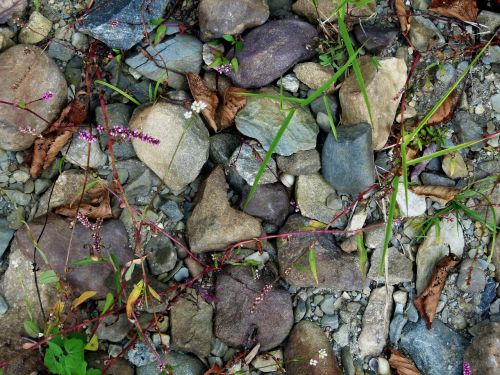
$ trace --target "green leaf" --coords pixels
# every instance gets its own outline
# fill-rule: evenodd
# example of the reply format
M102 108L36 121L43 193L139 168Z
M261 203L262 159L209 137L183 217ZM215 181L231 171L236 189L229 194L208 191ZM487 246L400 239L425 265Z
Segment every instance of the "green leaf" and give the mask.
M239 65L238 61L236 57L233 57L231 60L231 65L234 72L238 71Z
M303 265L298 263L292 263L292 268L293 268L298 271L302 273L309 273L310 271L310 269Z
M30 337L34 338L38 338L38 334L40 333L40 329L35 321L31 320L27 320L23 322L23 327L25 331Z
M401 147L402 169L402 173L404 189L406 212L408 212L408 184L409 186L408 177L407 154L407 150L405 141L404 140L405 130L404 132L404 127L402 127L401 132L402 138Z
M139 106L142 104L135 98L117 87L107 82L100 80L94 80L95 84L101 85L109 88L120 94L135 104Z
M88 369L86 375L102 375L102 371L98 369Z
M385 234L384 243L378 274L381 275L384 269L384 264L390 239L392 235L392 226L395 212L396 204L396 199L399 183L399 176L395 176L392 182L393 191L390 198L390 203L387 221Z
M161 18L154 18L150 19L149 23L152 25L157 26L161 24L161 23L165 21L165 19L160 17Z
M44 364L51 373L58 374L63 374L63 368L62 363L59 362L63 354L62 348L50 341L47 343L48 347L44 356Z
M223 35L223 37L222 38L227 41L233 43L231 42L235 42L235 40L234 36L230 35Z
M84 350L93 351L97 351L99 346L98 339L97 335L93 335L89 341L84 347Z
M40 274L39 281L42 284L51 284L56 283L59 281L58 277L55 272L56 271L50 270L46 270L48 271L45 271Z
M239 40L235 42L235 47L236 51L241 51L243 49L244 45L242 41Z
M330 107L327 96L325 95L324 94L323 99L324 105L327 112L328 120L329 118L330 127L334 136L334 137L337 141L337 135L333 117L331 112Z
M102 259L93 259L89 257L87 258L82 258L77 260L72 263L73 266L81 266L90 265L103 262L106 260Z
M318 276L317 272L317 268L315 250L314 245L309 248L308 260L309 262L309 267L316 284L319 284Z
M153 44L157 45L158 44L162 41L166 34L167 30L167 26L163 25L162 25L157 28L155 37L153 43Z
M135 268L135 263L131 263L130 267L127 270L124 277L126 281L130 281L132 274Z
M107 293L103 309L101 313L103 314L108 311L112 304L114 300L114 298L112 294L111 293Z

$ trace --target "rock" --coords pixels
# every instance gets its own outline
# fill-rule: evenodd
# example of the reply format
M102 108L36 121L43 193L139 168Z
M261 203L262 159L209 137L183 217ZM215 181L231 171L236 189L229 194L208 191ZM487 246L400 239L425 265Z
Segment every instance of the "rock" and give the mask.
M290 206L290 200L286 188L280 183L273 184L259 184L253 196L245 209L243 207L251 187L247 185L243 188L241 203L240 208L248 214L276 225L281 226L285 220L288 214Z
M122 103L112 103L110 104L106 104L106 113L108 121L108 126L111 128L115 126L122 126L128 129L128 125L131 114L130 107ZM130 158L136 156L131 141L126 141L124 142L115 142L113 145L113 153L118 160ZM95 111L96 123L104 126L104 117L102 112L102 108L98 106ZM102 150L107 150L108 146L108 139L107 135L104 131L100 136L100 144Z
M335 125L339 123L339 118L338 114L339 110L339 101L337 96L329 95L322 95L314 100L310 105L311 110L315 116L321 113L327 115L327 111L324 100L324 96L326 96L327 103L331 113L335 121ZM314 92L314 90L309 90L307 94L309 98ZM329 124L327 132L331 131L330 130L330 126Z
M268 4L270 9L270 15L275 18L280 19L289 18L293 18L292 8L292 4L293 0L268 0Z
M100 323L97 330L97 335L100 340L106 340L112 342L119 342L126 338L129 331L131 329L134 327L132 323L127 318L126 314L121 314L117 316L113 315L106 316Z
M442 166L443 170L448 177L455 179L459 178L468 177L468 172L467 167L463 158L460 153L455 153L453 154L448 154L443 157Z
M182 212L179 208L177 203L173 201L168 201L160 207L161 210L168 218L174 222L178 222L182 220L184 216Z
M426 185L440 186L455 187L455 181L452 180L444 176L438 174L432 173L424 172L420 174L420 178L423 184Z
M27 0L2 0L2 3L0 5L0 24L6 23L9 19L13 19L20 16L24 13L27 6Z
M279 371L283 362L283 353L281 349L274 351L256 356L256 357L251 363L253 367L264 373Z
M209 149L210 158L216 163L225 167L227 167L229 163L230 158L234 151L240 144L240 140L236 135L229 133L220 133L214 135L210 137L210 151Z
M0 32L0 52L2 52L10 47L14 45L14 42L9 38Z
M325 327L329 327L332 330L334 330L338 328L339 326L339 320L338 315L324 315L321 319L320 324L321 322L321 326Z
M392 345L396 346L401 336L402 330L408 321L409 319L405 316L401 314L395 314L390 324L389 332L389 336L390 342Z
M419 195L414 193L408 188L407 195L408 200L405 195L404 184L400 182L396 196L396 200L399 208L403 216L414 217L424 215L427 209L426 198L424 195Z
M389 330L389 325L393 302L392 295L394 289L392 286L376 288L371 292L368 304L363 315L362 329L358 341L360 352L362 358L369 356L375 356L381 353L386 343Z
M274 276L269 274L265 269L261 272L261 277L255 280L250 269L243 267L229 266L224 268L222 272L218 274L216 284L216 294L215 335L220 339L231 346L250 348L260 342L260 351L267 351L281 344L289 334L293 324L293 315L291 299L287 291L278 285L274 285L265 295L264 299L252 310L252 306L266 285L271 284ZM239 324L234 324L235 320Z
M23 150L31 146L37 136L19 133L19 129L33 128L39 134L46 129L58 115L66 99L67 87L64 77L55 63L39 47L23 45L17 45L0 54L0 74L3 78L0 82L0 100L18 103L24 101L31 101L42 97L46 92L51 91L54 96L49 100L40 100L30 104L30 109L45 119L47 122L13 106L4 105L0 106L0 149L15 151Z
M459 258L462 256L465 243L463 231L460 224L457 225L456 219L453 215L442 219L440 224L439 237L435 225L430 228L424 240L420 246L416 255L417 275L416 284L417 294L420 294L426 287L433 273L435 266L442 258L450 253L454 254Z
M310 150L300 151L289 156L277 156L277 162L279 170L284 173L295 176L313 174L319 171L321 167L320 159L318 151L314 149Z
M144 76L155 81L169 78L170 73L179 74L190 72L199 73L203 62L202 57L202 43L193 36L185 34L177 34L154 47L150 46L145 49L153 59L152 61L141 52L139 52L125 60L126 64ZM174 71L165 75L165 69ZM178 87L171 86L175 88L182 88Z
M9 226L9 224L6 218L2 217L0 217L0 258L1 258L5 251L7 249L14 234L14 232Z
M486 285L486 278L485 271L481 268L479 263L470 259L467 259L462 262L460 266L460 270L457 281L457 285L459 289L465 292L472 293L479 293L483 291Z
M363 48L372 53L376 55L380 54L384 49L390 46L396 38L398 34L398 30L393 28L382 28L378 26L374 26L364 25L356 24L354 27L354 33L359 43L363 45Z
M465 350L464 357L464 361L467 361L471 366L472 374L490 375L494 375L497 373L500 366L500 322L491 322L483 326L482 326L473 339L471 345Z
M374 249L381 247L383 247L385 239L385 225L369 231L364 232L364 241L365 245L369 248Z
M101 0L94 5L92 10L77 26L77 30L101 41L109 47L119 49L128 50L141 41L144 37L143 33L145 29L149 32L153 29L150 20L156 18L160 18L163 14L170 0L163 0L155 1L144 8L143 0L121 0L110 3Z
M429 375L462 375L462 370L463 358L465 347L468 345L468 341L460 335L449 328L438 319L434 320L430 331L426 327L422 318L418 323L408 322L404 327L400 342L400 348L404 350L414 362L419 370L424 374Z
M84 34L77 32L71 36L71 43L73 47L74 47L78 50L84 50L88 49L89 45L88 41L88 37Z
M276 20L257 27L244 36L244 48L235 53L239 63L239 68L237 72L232 72L228 75L235 85L246 88L256 88L265 86L277 79L286 72L298 62L306 60L314 56L315 52L313 45L313 39L318 36L315 27L305 22L297 20Z
M49 42L49 46L48 53L49 57L62 61L67 62L74 56L74 49L72 45L68 42L61 40L54 39Z
M460 110L456 112L454 117L452 121L460 143L482 138L483 134L483 131L480 125L475 122L472 116L469 112ZM484 142L481 142L469 147L473 151L478 151L483 148Z
M93 368L101 370L105 370L104 369L109 360L110 355L105 352L85 352L85 359L88 364L87 368ZM122 358L116 358L116 361L107 369L106 374L111 375L134 375L134 370L130 364L126 360Z
M168 239L168 245L157 248L147 255L147 259L150 271L154 275L160 275L168 272L172 270L175 266L177 262L177 254L175 248Z
M234 166L239 175L250 185L254 185L255 178L261 166L263 160L266 154L265 150L261 147L257 145L250 145L244 142L240 147L235 150L230 160L229 164ZM267 165L259 181L259 184L270 184L277 181L277 175L276 162L272 158Z
M302 235L300 236L292 236L287 239L283 238L277 238L278 259L281 276L295 287L310 287L329 288L346 291L361 290L366 286L367 282L363 280L359 270L358 255L343 253L335 244L331 235ZM303 231L310 225L310 220L300 215L291 215L279 233ZM310 271L309 260L309 250L314 249L317 269L318 283L317 285Z
M485 161L478 164L478 168L487 173L490 175L500 174L500 161L496 160L491 160L489 161Z
M352 194L356 194L364 191L374 183L375 175L375 169L374 158L372 148L372 131L370 126L365 123L354 125L337 127L337 140L331 132L327 138L323 147L322 154L322 173L325 178L336 190Z
M339 93L340 103L342 110L342 121L344 125L355 124L366 122L371 123L373 129L372 136L372 144L374 150L379 150L384 146L390 133L390 129L393 123L400 100L402 91L406 81L407 73L406 65L403 59L391 58L380 59L378 69L376 69L369 58L360 58L360 68L364 81L373 119L373 123L370 122L370 117L361 91L357 80L355 74L351 73L345 80Z
M172 375L203 375L205 372L205 367L200 360L193 356L173 351L170 351L166 354L160 354L163 363L168 363L171 367L170 372L171 370ZM147 364L137 367L136 372L137 375L158 375L162 372L158 370L156 362L151 362Z
M59 276L63 276L68 250L69 252L68 265L72 265L77 260L89 257L89 246L93 244L92 233L82 225L76 224L74 231L70 230L70 221L50 213L45 227L45 217L41 216L28 224L35 239L44 227L43 237L37 242L45 254L52 268ZM73 267L66 275L66 282L72 287L75 294L79 294L90 289L98 292L95 298L104 298L114 285L114 279L113 270L108 268L105 263L90 264L82 267ZM102 226L100 232L102 239L103 254L113 254L122 265L129 261L133 256L132 251L128 246L126 230L120 220L107 220ZM33 246L24 227L15 234L21 251L28 260L33 258ZM37 264L43 271L46 267L41 257L37 254ZM69 245L71 239L71 247Z
M257 139L265 150L268 150L276 136L286 116L284 112L280 110L280 104L278 100L266 98L248 97L246 106L238 113L235 120L238 130L246 136ZM316 138L319 131L318 127L313 117L307 109L299 108L295 113L274 152L280 155L289 156L299 151L315 149L316 144ZM265 89L260 92L273 95L279 95L276 90ZM285 104L284 108L290 107Z
M395 248L390 246L387 251L385 262L388 262L388 285L394 285L405 282L411 282L413 279L413 262ZM371 265L368 273L368 277L380 283L385 283L385 279L384 275L378 276L379 265L380 265L382 254L382 247L377 247L371 256Z
M62 154L66 156L66 160L71 163L84 169L88 167L92 169L97 169L103 167L107 162L107 154L102 151L98 142L94 142L90 144L90 157L88 160L88 143L78 137L78 133L75 133L72 140L69 148L65 147L62 151ZM87 129L80 128L81 132L82 131Z
M342 375L342 372L337 363L336 358L329 341L327 337L317 325L309 321L302 321L293 328L284 351L284 361L287 375L301 375L305 374L318 375ZM318 361L315 367L310 365L310 360ZM297 361L298 358L303 359Z
M439 48L445 44L445 40L443 36L439 30L430 19L425 18L422 16L413 16L411 22L411 26L409 30L409 37L414 47L420 52L426 52L427 50Z
M52 22L37 11L33 11L30 16L26 27L22 28L18 36L20 43L25 44L35 44L40 42L46 38L49 34L52 27Z
M498 13L485 10L481 10L483 11L480 11L477 17L477 22L482 25L486 26L489 32L492 33L500 26L500 17Z
M241 34L245 30L249 28L261 25L266 22L269 16L269 7L266 0L244 0L236 2L229 0L202 0L198 8L198 14L200 30L203 40L208 40L221 37L225 35L230 35Z
M338 18L338 15L336 14L337 8L340 4L340 1L322 0L315 1L317 2L317 9L313 3L308 0L298 0L293 4L292 8L294 12L306 18L313 23L318 23L318 14L321 21L335 22ZM364 17L368 17L374 13L376 5L372 3L366 6L354 8L351 10L350 17L357 18Z
M300 86L300 82L294 74L288 74L283 77L283 78L278 80L277 84L279 87L283 86L283 89L292 93L297 93L299 90Z
M315 90L319 88L323 85L332 77L335 72L333 68L324 66L318 63L310 62L306 62L295 65L293 70L299 80L310 88ZM327 94L332 93L335 89L334 85L330 85L330 87L324 92Z
M0 316L1 316L5 315L8 310L9 307L7 303L2 295L0 295Z
M185 111L183 107L164 102L157 102L153 104L138 108L134 113L129 124L130 129L139 129L148 135L160 140L160 144L153 145L138 139L132 140L133 147L139 159L155 172L175 194L179 193L190 183L196 179L202 167L208 159L209 137L208 131L199 116L194 114L186 131L186 121L183 115Z
M199 189L199 200L190 217L187 222L187 234L191 251L198 253L216 250L224 250L226 247L235 242L260 236L261 232L261 226L258 220L244 213L230 207L226 194L227 186L222 168L218 166L205 181L203 186Z
M335 191L325 180L321 175L317 174L303 175L298 177L295 189L295 197L302 214L307 217L320 221L324 223L328 223L343 210L342 202ZM344 215L331 224L338 228L344 228L348 218Z
M326 295L320 305L321 310L326 314L330 315L334 315L335 314L337 309L335 305L336 299L333 295Z
M201 357L206 357L210 355L213 337L212 328L212 323L213 309L212 305L204 301L202 297L196 293L195 289L187 289L186 294L174 303L170 312L172 343L172 348L176 350L193 353Z
M28 194L23 193L17 190L10 190L5 189L3 191L7 197L9 201L16 205L24 206L28 206L30 204L31 200L31 196Z

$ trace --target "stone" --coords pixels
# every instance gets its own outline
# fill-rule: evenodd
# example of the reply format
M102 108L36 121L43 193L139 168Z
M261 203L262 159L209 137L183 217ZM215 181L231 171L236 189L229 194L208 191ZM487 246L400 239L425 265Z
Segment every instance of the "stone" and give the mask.
M87 35L77 32L71 36L71 45L77 49L78 50L87 50L89 46L88 38Z
M405 326L403 330L400 342L400 347L413 361L417 367L423 374L430 375L461 375L462 371L464 351L469 341L448 327L438 319L433 321L432 328L428 330L422 318L418 323L408 322Z
M330 315L334 315L335 314L337 309L336 308L335 304L336 298L332 295L326 295L320 305L321 310L326 314Z
M277 162L279 170L284 173L295 176L313 174L319 171L321 167L320 157L318 151L314 149L310 150L300 151L293 154L289 156L277 156Z
M61 277L64 273L67 255L69 250L68 265L72 265L77 260L89 257L89 246L93 245L92 232L81 225L77 224L73 230L70 229L70 220L49 213L47 223L45 227L45 217L42 216L28 223L34 238L37 238L44 227L43 235L37 243L45 254L53 270ZM82 267L73 266L66 274L66 281L77 295L88 290L97 291L96 298L104 298L109 291L114 287L114 271L107 267L106 263L97 263L90 265L86 265ZM122 266L133 258L132 250L128 246L127 234L124 225L118 220L109 220L104 222L100 230L102 246L106 254L113 254ZM33 258L33 246L26 229L22 228L15 235L21 251L28 260ZM37 252L37 263L42 272L47 269L43 260Z
M163 14L170 0L161 0L155 1L144 8L143 0L119 0L109 3L105 0L101 0L95 3L91 12L89 12L82 22L77 25L77 30L92 37L101 41L109 47L119 49L128 50L143 39L143 30L152 31L153 27L150 23L150 19L160 18Z
M331 235L323 235L319 236L311 234L277 239L278 259L280 274L284 279L294 286L301 287L329 288L346 291L362 290L367 284L368 280L364 280L359 270L359 260L357 254L349 254L342 251L336 246ZM300 215L291 215L279 233L303 231L310 225L310 220ZM315 254L318 282L317 284L310 271L309 256L311 248Z
M264 373L273 372L279 371L283 363L283 353L281 349L270 352L262 354L255 357L255 358L251 363L253 367Z
M311 110L315 116L322 112L326 116L328 112L325 105L325 101L324 97L326 96L326 100L331 114L332 114L335 124L339 124L339 101L337 96L331 95L322 95L310 103ZM309 98L314 92L314 90L309 90L307 94ZM327 132L331 130L329 124Z
M168 240L168 246L162 246L154 250L150 253L147 256L148 265L150 270L153 275L160 275L170 271L175 268L177 261L177 254L174 247L172 243Z
M29 148L37 137L29 134L20 133L19 129L33 128L38 135L45 130L52 121L56 119L66 99L67 93L67 85L64 77L55 63L47 55L44 51L37 47L24 45L16 45L0 54L0 74L3 78L0 82L0 100L16 103L38 99L50 90L54 96L49 100L40 100L30 104L29 108L47 121L45 121L27 112L13 106L5 105L0 106L0 148L5 150L18 151Z
M6 218L2 217L0 217L0 258L1 258L5 251L7 249L14 234L14 230L12 230L9 226L9 224Z
M174 222L178 222L182 220L184 216L182 212L179 208L177 203L173 201L168 201L160 207L161 210L168 218Z
M398 30L394 28L384 28L377 26L373 26L356 24L354 27L354 33L359 43L363 45L363 48L372 53L376 55L380 54L383 50L391 45L397 37L398 33Z
M0 295L0 316L1 316L5 315L8 310L9 307L7 303L2 295Z
M391 285L386 287L382 287L372 290L367 306L363 315L362 327L358 342L361 357L374 356L379 355L382 351L386 344L387 338L389 331L389 324L393 306L392 294L394 289Z
M298 176L295 188L295 197L302 215L319 221L324 223L328 223L343 210L342 202L336 192L320 174L314 174ZM331 224L338 228L344 228L348 218L344 215Z
M9 19L13 19L20 16L24 13L27 6L27 0L2 0L2 3L0 5L0 24L6 23Z
M254 184L256 176L261 166L263 160L266 154L265 150L261 146L244 143L240 147L236 149L230 159L229 164L233 166L241 177L250 185ZM270 184L277 181L277 174L276 163L274 159L270 159L258 183L261 184Z
M369 248L374 249L381 247L384 245L385 237L385 225L379 227L369 231L364 232L364 241L365 245Z
M74 49L72 45L68 42L61 40L54 39L49 42L49 46L48 53L49 57L62 61L67 62L73 57L74 53Z
M106 113L108 121L108 126L111 128L115 126L122 126L128 129L128 125L131 115L131 110L128 105L121 103L113 103L109 104L106 104ZM122 142L115 142L113 145L113 152L117 160L125 159L133 157L136 155L131 142L129 141ZM105 123L102 109L99 105L95 111L96 123L104 126ZM100 136L100 145L102 150L107 150L108 146L108 137L105 131Z
M31 196L28 194L23 193L17 190L10 190L4 189L3 191L7 197L9 201L16 205L24 206L28 206L30 204L31 200Z
M483 131L480 125L475 121L471 114L467 111L457 110L452 121L460 143L482 138L483 134ZM481 142L469 147L473 151L478 151L483 148L484 142Z
M405 316L401 314L395 314L391 321L389 329L389 339L391 344L395 346L398 342L401 336L402 330L408 321L409 319Z
M450 178L454 179L468 177L468 172L467 167L463 158L460 153L456 153L452 154L448 154L443 157L442 168L446 175Z
M134 326L127 318L126 314L121 314L117 316L113 315L109 315L104 318L100 323L98 327L96 332L98 339L102 340L106 340L112 342L119 342L126 338L128 333Z
M0 32L0 52L2 52L15 44L12 40Z
M388 285L395 285L401 283L413 281L413 262L395 248L393 247L388 247L385 262L388 262L388 273L387 277L388 281ZM377 247L371 256L370 269L368 273L368 277L380 283L385 283L385 279L384 275L378 275L378 272L382 256L382 247Z
M287 291L279 285L274 285L265 295L264 299L253 308L254 303L266 285L271 284L275 277L265 269L261 271L261 276L258 280L253 277L251 270L245 267L227 266L217 276L216 286L215 317L215 335L230 346L249 348L260 342L260 351L267 351L279 345L286 339L293 325L293 315L291 299Z
M232 243L261 236L261 226L259 221L251 216L232 208L227 200L227 186L222 168L216 167L199 190L199 200L187 222L187 235L191 251L198 253L216 250L223 250Z
M436 265L443 257L451 253L461 258L465 244L463 231L461 225L457 223L455 216L450 216L442 218L440 225L439 235L437 234L436 225L432 226L427 233L425 239L419 247L416 257L417 274L416 285L417 294L421 294L427 286Z
M300 86L300 82L294 74L288 74L283 77L283 78L278 80L277 84L279 87L283 86L283 89L292 93L297 93L299 90Z
M484 25L488 29L489 33L493 33L500 25L500 17L498 13L485 10L481 10L483 11L480 11L477 17L477 23Z
M30 16L28 21L27 26L22 28L18 36L20 43L25 44L35 44L40 42L46 38L49 34L52 27L52 22L43 15L37 11L33 11Z
M194 114L187 126L184 116L185 109L181 106L175 105L165 102L157 102L153 104L138 108L134 113L129 123L130 129L138 129L148 135L160 140L159 145L153 145L134 138L132 144L138 157L142 161L162 179L166 185L174 194L178 194L190 183L195 180L208 158L209 136L207 129L198 115Z
M212 305L204 301L202 297L193 289L187 289L185 294L174 303L170 311L171 330L172 342L172 349L192 353L201 357L205 357L209 356L213 339L212 326L213 309Z
M299 80L310 88L316 90L322 86L333 76L335 72L333 68L329 66L322 66L321 64L312 62L306 62L295 65L293 70ZM325 91L326 95L332 93L335 89L335 85L330 85Z
M486 278L485 271L481 268L479 263L470 259L465 259L460 265L460 269L457 281L457 285L459 289L465 292L470 293L479 293L483 291L486 285Z
M331 345L327 337L317 325L309 321L302 321L293 328L284 351L284 360L286 373L290 375L302 375L306 374L317 375L342 375L342 372L337 363L336 358ZM313 359L318 361L317 366L311 366L308 359ZM326 353L326 356L318 356L319 351ZM303 359L297 361L298 358Z
M236 2L229 0L202 0L198 8L198 16L200 29L203 40L208 40L222 37L225 35L232 35L241 34L246 29L261 25L266 22L269 16L269 7L266 0L244 0Z
M88 168L95 169L101 168L106 164L108 159L107 154L102 151L98 142L90 143L90 158L88 158L88 143L78 137L78 133L75 133L71 142L70 147L63 147L62 154L66 156L66 160L72 164L80 167L84 169ZM86 128L80 128L80 132L86 130Z
M240 144L240 140L236 135L229 133L219 133L211 136L209 140L210 144L209 154L211 159L216 163L222 166L227 167L229 163L230 158L235 150Z
M473 339L471 345L464 351L464 361L467 361L471 366L472 374L491 375L495 375L500 367L500 322L491 322L481 327Z
M320 324L321 322L321 326L325 327L329 327L332 330L334 330L338 328L339 326L339 322L338 315L324 315L321 319Z
M293 12L306 18L313 23L318 23L318 18L322 21L335 22L338 18L336 12L342 1L322 0L316 0L317 8L310 0L298 0L292 5ZM358 18L370 17L375 11L376 4L372 3L366 6L353 8L349 17Z
M235 120L238 130L246 136L257 139L265 150L268 150L276 136L282 124L286 117L286 113L281 111L279 100L267 98L248 97L246 106L238 113ZM300 108L296 111L274 152L280 155L289 156L299 151L310 150L316 148L316 140L319 129L314 119L308 109ZM265 94L280 95L275 89L264 89L260 91ZM288 104L284 104L284 108L290 108Z
M203 62L202 57L202 44L199 40L192 36L187 34L177 34L155 46L150 46L145 49L153 59L152 61L141 52L135 54L125 60L126 64L144 76L152 80L156 81L169 78L170 73L165 74L166 69L178 75L189 72L199 73Z
M244 48L234 54L239 63L239 70L228 74L235 85L246 88L257 88L265 86L279 78L298 62L312 58L315 53L313 39L318 36L316 29L308 23L296 19L270 21L255 28L244 36Z
M203 375L205 372L205 367L199 359L193 356L174 351L170 351L166 354L160 353L163 363L167 363L171 366L171 370L172 375ZM150 363L136 367L136 375L159 375L158 364L152 360Z
M85 359L88 364L87 368L93 368L101 370L104 370L111 356L106 352L102 351L96 352L88 352L88 350L85 354ZM106 374L111 375L134 375L134 370L132 366L125 359L121 358L116 358L113 364L106 370Z
M373 123L371 123L369 115L364 98L354 73L351 73L344 82L339 92L340 104L342 111L342 121L344 125L357 124L364 122L370 123L373 129L372 134L372 144L374 150L379 150L384 146L389 136L391 127L394 121L396 113L405 84L407 75L407 69L404 60L397 58L389 58L379 59L379 67L376 69L369 58L360 58L360 68L364 81L372 115Z
M455 187L455 181L452 180L442 175L434 173L433 173L424 172L420 174L420 178L423 184L426 185L440 186Z
M399 208L403 216L411 217L415 217L419 216L424 215L427 209L426 201L426 197L423 195L419 195L413 192L409 188L407 191L407 200L405 193L404 184L400 182L396 196L396 201Z
M242 192L242 196L240 208L246 213L270 223L281 226L287 217L290 207L290 201L288 193L285 187L280 183L273 184L259 184L249 203L244 207L247 198L251 188L249 185L245 185Z
M360 124L337 127L337 138L331 132L327 138L323 147L322 154L322 173L325 178L336 190L347 193L353 194L357 194L362 192L371 186L375 181L375 170L374 157L372 149L372 130L369 124L365 123Z
M423 53L431 49L441 48L445 43L445 39L439 30L430 19L428 19L422 16L413 16L411 22L411 26L408 34L411 41L413 45L418 51Z

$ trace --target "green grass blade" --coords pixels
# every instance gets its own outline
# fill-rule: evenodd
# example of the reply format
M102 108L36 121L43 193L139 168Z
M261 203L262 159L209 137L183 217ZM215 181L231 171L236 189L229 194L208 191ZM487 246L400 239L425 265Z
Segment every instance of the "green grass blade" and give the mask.
M364 280L365 277L366 279L366 272L367 256L367 252L364 243L363 237L363 233L357 233L355 239L356 237L356 243L359 254L359 264L360 272Z
M318 286L319 282L317 271L317 268L315 252L314 246L311 246L309 249L308 259L309 263L309 267L315 281Z
M120 94L135 104L139 106L141 105L141 102L140 102L135 98L134 97L115 86L107 82L99 80L94 80L95 84L98 84L109 88Z
M392 184L393 190L390 199L390 203L387 222L383 249L380 263L378 272L379 276L383 274L385 260L390 239L392 235L392 226L396 207L396 198L399 185L399 176L394 177Z
M289 110L288 114L281 125L266 154L257 173L253 184L250 190L247 198L244 205L243 209L245 209L251 200L260 180L261 177L264 172L266 167L270 160L275 149L279 143L283 135L291 121L295 112L293 108Z
M324 95L323 98L323 100L327 113L331 129L335 139L337 140L337 136L336 129L333 117L331 111L329 107L328 99L326 95Z
M409 185L408 178L407 153L406 142L405 144L404 137L404 126L401 131L402 131L402 137L401 148L400 153L401 151L402 167L402 173L404 189L405 198L406 212L408 212L408 183Z

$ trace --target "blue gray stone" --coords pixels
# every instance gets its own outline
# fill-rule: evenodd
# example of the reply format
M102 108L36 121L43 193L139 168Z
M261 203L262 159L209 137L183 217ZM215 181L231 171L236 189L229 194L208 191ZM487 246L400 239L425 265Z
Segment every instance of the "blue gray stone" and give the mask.
M229 133L219 133L221 134L216 134L210 137L209 141L210 143L209 154L211 159L216 163L225 167L227 167L229 163L229 159L234 151L240 144L239 137L233 134Z
M496 297L496 284L494 279L490 278L487 282L483 292L482 292L479 305L475 308L478 315L481 319L485 319L489 310L491 304Z
M288 214L290 206L290 200L286 188L280 183L276 183L272 184L259 184L252 198L243 211L253 216L274 224L281 226L285 220ZM250 188L249 184L244 186L242 194L242 201L241 205L243 206L246 201Z
M451 187L455 187L456 184L455 181L445 176L433 173L423 172L420 176L421 181L425 185L444 186Z
M9 226L8 220L6 218L2 217L0 219L0 259L9 245L10 242L14 234L14 230L12 230Z
M433 49L441 47L445 44L445 40L443 36L439 30L432 21L422 16L416 16L412 18L411 26L409 30L409 37L415 48L420 52L425 52L430 49Z
M251 145L247 143L244 143L233 152L230 161L230 165L234 166L239 175L250 185L253 185L266 153L264 149L258 145ZM270 159L258 182L260 184L269 184L277 181L277 169L275 159Z
M99 0L88 13L81 24L77 24L77 30L81 32L89 35L105 43L108 47L127 50L131 48L142 40L144 28L150 31L154 28L149 22L152 18L160 18L164 11L170 0L157 0L146 3L142 0L115 0L111 1Z
M403 329L407 322L408 322L408 318L405 316L401 314L396 314L393 318L390 324L389 331L389 339L391 344L395 346L399 340Z
M128 105L121 103L106 104L106 113L109 127L120 126L128 127L128 122L131 116L131 109ZM129 141L124 141L122 142L115 142L113 145L113 153L118 160L132 158L136 155L131 142ZM101 107L99 105L95 111L96 120L97 124L100 124L104 126L104 118ZM106 151L108 144L108 140L107 133L103 132L100 136L101 149Z
M376 55L380 54L385 48L389 47L396 38L398 34L399 30L392 28L382 28L378 26L374 26L364 25L356 24L354 28L354 32L357 40L362 44L364 49Z
M49 42L48 54L51 58L60 60L61 61L68 62L73 57L74 53L74 48L70 43L63 40L54 39Z
M200 360L193 356L173 351L169 351L169 353L161 356L162 360L170 366L170 372L174 375L203 375L205 371L205 367ZM136 375L160 375L162 372L157 367L157 363L152 361L147 364L139 365L136 369Z
M324 315L321 319L320 323L322 326L331 328L333 330L337 329L339 326L339 320L338 315Z
M459 142L462 143L473 140L481 138L483 135L483 131L480 125L475 122L471 114L466 111L457 111L454 117L453 122L454 127L459 139ZM480 142L470 147L472 151L478 151L484 146L484 142Z
M175 222L182 220L184 216L177 203L173 201L167 201L167 202L163 204L160 208L163 213L171 220Z
M410 322L406 324L401 335L400 346L410 357L415 363L418 369L423 373L427 375L462 375L462 369L464 350L468 346L469 341L448 327L439 320L434 320L431 330L427 329L422 319L417 323Z
M8 305L5 299L1 294L0 297L0 316L5 314L8 310Z
M337 140L331 132L327 138L323 147L322 154L322 173L326 180L338 191L352 194L356 194L365 190L374 183L375 174L375 169L374 158L372 148L372 131L370 125L365 123L360 124L337 127Z
M284 74L298 62L307 60L315 55L314 40L317 35L316 29L309 23L297 20L278 20L269 22L252 30L244 36L244 49L235 53L239 63L239 69L229 75L235 85L247 88L254 88L266 86Z

